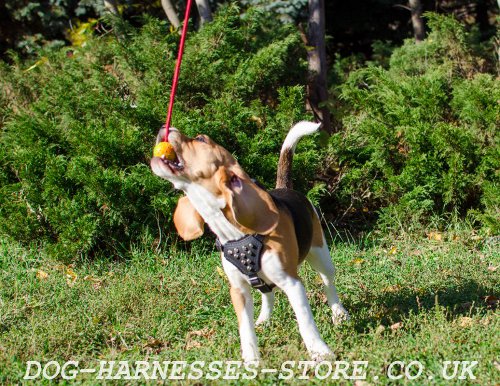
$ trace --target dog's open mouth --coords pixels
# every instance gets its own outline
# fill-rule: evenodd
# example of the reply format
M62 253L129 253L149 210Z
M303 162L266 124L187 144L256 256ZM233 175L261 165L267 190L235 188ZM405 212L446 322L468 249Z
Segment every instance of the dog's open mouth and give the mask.
M183 170L184 166L184 164L180 158L176 155L174 160L173 161L169 160L163 155L160 157L162 161L171 171L173 173L179 172Z

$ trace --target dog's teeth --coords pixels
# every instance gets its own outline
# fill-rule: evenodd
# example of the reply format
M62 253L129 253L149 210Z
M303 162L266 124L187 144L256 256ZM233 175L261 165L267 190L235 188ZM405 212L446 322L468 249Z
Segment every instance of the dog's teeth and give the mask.
M160 158L163 160L165 160L165 156L163 153Z

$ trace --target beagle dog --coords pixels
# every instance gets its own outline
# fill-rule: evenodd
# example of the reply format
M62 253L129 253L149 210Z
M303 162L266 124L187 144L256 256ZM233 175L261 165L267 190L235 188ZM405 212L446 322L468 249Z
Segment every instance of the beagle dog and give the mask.
M203 235L205 223L217 237L221 252L222 265L230 283L230 294L238 320L242 357L245 362L259 361L259 354L254 324L254 309L251 291L252 284L262 291L262 308L255 324L262 324L270 318L273 306L276 287L284 291L290 302L295 313L301 335L309 353L314 360L321 360L333 354L321 337L314 320L304 287L298 275L298 267L305 259L318 272L324 284L326 294L335 324L347 319L349 315L340 302L333 280L335 271L319 218L312 204L301 194L291 189L291 167L294 150L301 137L316 132L321 125L309 122L299 122L289 132L282 146L277 173L277 189L268 192L253 181L229 152L205 135L189 138L173 127L169 132L168 141L172 144L177 158L173 161L154 156L151 161L151 169L156 175L169 181L185 194L179 201L174 214L174 222L179 235L185 240L192 240ZM157 142L162 141L165 132L164 128L158 133ZM239 259L239 255L245 250L247 258ZM258 253L251 253L251 247ZM234 245L241 246L242 252ZM246 240L242 246L240 240ZM245 272L246 267L251 274Z

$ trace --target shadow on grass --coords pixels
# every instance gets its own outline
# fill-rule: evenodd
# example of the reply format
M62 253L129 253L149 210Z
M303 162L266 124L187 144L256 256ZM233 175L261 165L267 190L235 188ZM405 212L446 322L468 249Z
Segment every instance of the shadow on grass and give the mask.
M415 315L425 311L431 310L438 305L446 310L447 319L455 319L456 317L485 312L498 307L498 292L473 280L468 280L464 282L437 289L411 290L403 288L398 291L374 295L367 293L360 302L353 305L346 301L346 307L353 313L363 308L368 309L368 313L360 312L354 321L354 329L359 332L365 332L370 326L383 325L390 325L403 319L411 314Z

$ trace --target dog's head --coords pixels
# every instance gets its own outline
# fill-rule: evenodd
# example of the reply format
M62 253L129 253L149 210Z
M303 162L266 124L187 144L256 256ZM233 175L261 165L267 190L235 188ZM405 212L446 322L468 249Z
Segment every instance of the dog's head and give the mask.
M171 161L154 156L151 161L151 168L156 175L169 181L178 189L183 190L186 194L194 186L200 187L216 198L217 202L223 202L219 207L226 218L245 233L255 233L266 234L271 232L276 226L278 222L278 210L271 197L267 192L256 185L242 168L230 152L213 141L207 135L199 135L194 138L189 138L173 127L169 132L168 140L172 145L176 154L175 160ZM199 237L203 232L204 219L196 209L201 203L192 202L188 199L182 198L179 202L174 215L174 222L179 233L182 238L189 240ZM163 140L165 129L161 129L157 137L157 143Z

